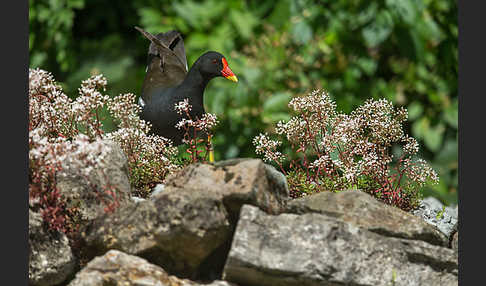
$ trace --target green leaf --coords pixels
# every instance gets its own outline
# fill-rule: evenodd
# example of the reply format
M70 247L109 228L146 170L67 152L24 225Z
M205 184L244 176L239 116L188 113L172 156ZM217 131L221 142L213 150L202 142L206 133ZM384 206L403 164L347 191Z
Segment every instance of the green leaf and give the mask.
M370 58L360 58L359 60L358 58L357 64L365 74L369 76L375 73L377 66L377 62L374 60Z
M140 22L142 27L147 27L147 31L153 33L158 33L162 31L154 31L152 27L155 26L159 26L162 21L162 16L160 12L160 11L150 8L142 8L138 10L138 13L140 17Z
M378 15L374 21L362 30L362 35L368 47L375 47L385 41L388 37L392 31L394 26L393 20L389 12L383 9Z
M214 21L218 18L224 17L223 11L226 10L227 2L223 1L218 1L212 0L201 2L195 2L187 0L188 1L178 2L173 4L173 7L179 17L183 18L191 26L195 29L201 31L210 28Z
M76 9L80 9L84 8L84 4L85 4L84 0L69 0L67 1L68 7L71 7Z
M243 73L245 78L250 86L255 85L257 85L257 83L260 78L261 74L262 74L260 69L248 66L243 69L242 70Z
M415 101L411 103L410 103L407 108L409 116L408 117L410 121L413 121L422 115L424 107L423 109L423 107L419 102Z
M438 124L437 126L433 128L429 128L428 133L427 131L424 135L424 142L427 148L434 152L437 152L441 146L443 135L445 129L443 125L442 124Z
M292 37L295 42L299 44L306 44L312 37L312 30L307 23L302 20L298 22L292 27Z
M291 16L290 7L290 0L282 0L277 2L277 4L269 18L268 21L270 23L277 28L281 28L283 26L287 23Z
M281 120L288 121L290 118L287 105L292 96L289 92L280 92L282 93L277 93L273 95L266 100L263 105L262 120L267 123L275 123Z
M437 43L443 40L445 36L443 32L438 25L434 20L434 18L427 13L425 15L423 20L418 22L417 25L417 32L421 34L422 37L428 41L432 41Z
M430 123L428 118L426 117L422 117L422 118L416 121L412 124L412 133L413 137L415 137L419 139L423 139L424 138L426 133L429 131L430 127Z
M287 111L288 109L288 103L290 100L292 96L289 92L280 92L273 95L266 100L263 105L263 111L269 113L277 111Z
M417 12L418 12L414 2L411 0L387 0L386 3L387 5L393 13L397 15L401 20L408 24L414 24L415 21L417 17Z
M233 51L235 45L234 40L235 35L234 30L231 26L227 25L220 25L222 26L216 28L214 35L215 36L210 39L210 48L214 50L218 51L224 54L228 54L228 56L231 51Z
M366 9L363 10L358 13L355 18L352 24L352 25L357 27L357 26L366 24L373 19L376 15L378 10L378 6L377 2L370 2Z
M257 20L251 13L247 12L243 12L235 10L230 11L230 17L238 32L244 39L247 39L251 37L254 26L255 27L258 22Z
M434 162L441 165L441 166L445 166L450 169L457 169L458 165L458 148L457 139L450 139L445 142L444 146L441 150L440 152L435 159Z
M456 129L458 128L458 101L456 100L446 108L443 113L443 117L446 122Z

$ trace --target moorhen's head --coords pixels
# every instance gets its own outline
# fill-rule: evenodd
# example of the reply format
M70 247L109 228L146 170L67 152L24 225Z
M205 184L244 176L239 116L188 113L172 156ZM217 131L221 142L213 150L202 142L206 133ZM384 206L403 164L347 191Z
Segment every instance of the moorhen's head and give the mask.
M237 82L238 80L234 73L231 71L225 58L222 54L213 51L209 51L204 54L199 58L197 63L199 70L203 76L209 79L219 76L224 77L232 81Z

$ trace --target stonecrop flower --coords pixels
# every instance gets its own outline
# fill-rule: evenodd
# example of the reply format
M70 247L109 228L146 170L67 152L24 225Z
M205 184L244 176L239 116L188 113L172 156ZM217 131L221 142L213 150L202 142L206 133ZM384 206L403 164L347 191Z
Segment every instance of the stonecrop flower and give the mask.
M150 130L151 124L139 118L139 113L143 110L139 105L135 103L136 96L132 93L128 93L126 94L122 94L110 99L107 103L108 110L113 118L119 122L119 128L133 128L141 131L147 134Z
M256 149L256 153L259 154L264 155L264 156L263 160L268 162L272 161L276 161L278 162L284 160L283 156L281 152L277 151L277 147L281 145L282 142L281 142L277 140L271 140L268 135L267 133L263 134L261 133L253 139L253 144L255 145Z
M78 90L79 95L74 101L65 95L50 73L40 69L29 69L29 158L32 164L32 171L42 176L43 172L47 174L46 168L50 166L58 166L60 171L63 162L71 162L65 166L74 166L86 175L103 162L105 154L111 150L106 149L102 150L101 139L108 139L117 142L128 157L131 180L138 188L152 181L162 182L166 175L178 169L174 159L178 151L170 141L162 137L149 134L151 125L138 117L141 109L135 102L136 95L130 93L119 95L112 98L102 93L106 91L107 79L102 75L95 75L82 82ZM101 112L103 108L107 109L118 127L115 131L105 134L102 129Z
M198 122L197 127L198 128L202 130L208 130L214 128L219 122L216 115L214 114L209 113L205 113L202 117Z
M322 177L332 177L334 181L355 184L363 177L373 178L378 185L386 186L396 193L403 185L410 184L422 187L428 181L438 183L438 177L434 170L422 159L412 161L411 157L417 154L419 150L418 141L404 133L402 124L408 119L408 111L404 108L395 108L392 103L384 99L370 99L347 115L337 111L335 103L326 92L321 92L316 90L306 96L293 98L289 103L289 107L295 111L296 115L286 122L280 121L276 124L275 133L286 139L300 156L298 160L292 160L289 166L306 174L306 179L309 184L320 184ZM275 161L285 173L282 163L289 156L283 156L277 149L283 142L276 140L272 141L266 133L256 136L253 140L256 154L263 155L264 161ZM399 165L392 169L393 156L390 152L391 147L396 144L402 147L403 155L395 161ZM399 201L400 196L392 194L393 200Z
M184 114L192 109L192 105L189 104L189 99L186 98L186 99L175 104L175 109L177 112L177 113L181 115Z

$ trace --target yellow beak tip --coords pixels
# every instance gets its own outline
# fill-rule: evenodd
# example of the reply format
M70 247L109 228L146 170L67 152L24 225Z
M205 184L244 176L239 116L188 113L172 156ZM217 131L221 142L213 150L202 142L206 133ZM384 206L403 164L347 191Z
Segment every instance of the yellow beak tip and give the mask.
M226 78L234 82L238 82L238 80L236 76L230 76L226 77Z

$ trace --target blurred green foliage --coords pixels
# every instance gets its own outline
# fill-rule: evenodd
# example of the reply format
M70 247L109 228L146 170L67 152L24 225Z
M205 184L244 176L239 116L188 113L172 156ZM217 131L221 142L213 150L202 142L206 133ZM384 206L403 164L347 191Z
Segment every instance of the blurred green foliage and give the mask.
M175 29L183 33L189 67L206 50L216 50L225 55L231 68L239 78L238 85L223 79L213 80L205 91L206 110L218 115L220 122L214 140L216 160L233 157L256 157L251 141L254 136L263 131L271 131L277 121L289 119L288 101L292 97L319 88L329 91L342 111L349 112L369 97L390 99L397 106L406 106L409 110L408 133L419 140L421 147L420 156L428 160L440 175L440 184L425 191L425 195L434 195L446 203L457 203L457 186L458 98L457 93L458 47L457 2L449 0L384 0L376 1L354 0L313 1L309 0L231 0L227 1L209 0L157 1L151 0L118 1L96 0L29 0L29 46L31 67L40 67L52 72L71 97L76 95L76 87L91 74L102 73L108 78L110 95L131 92L139 95L145 71L146 54L149 43L133 26L140 26L152 33L164 32Z

